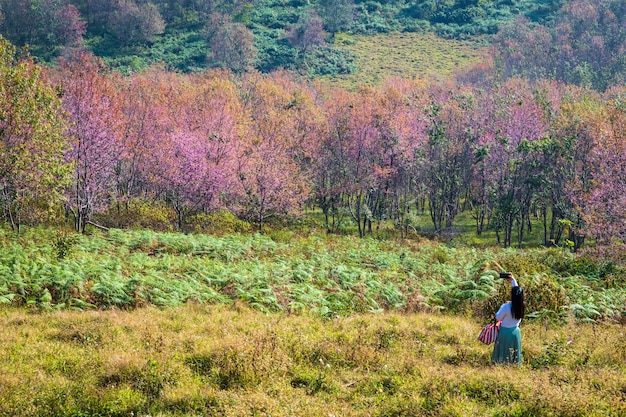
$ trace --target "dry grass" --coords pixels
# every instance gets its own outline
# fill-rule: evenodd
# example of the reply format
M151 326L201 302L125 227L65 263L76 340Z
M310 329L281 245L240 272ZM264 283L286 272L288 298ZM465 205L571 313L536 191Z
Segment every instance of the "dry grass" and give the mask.
M412 78L445 78L460 70L464 69L481 60L481 47L475 42L442 39L433 34L405 33L391 33L382 35L367 36L363 35L352 36L344 34L337 35L335 46L349 50L356 56L357 71L353 74L333 76L330 80L348 88L364 85L378 85L386 79L394 77Z
M156 416L210 415L231 416L253 415L292 416L473 416L492 415L617 416L626 414L626 353L626 328L615 324L590 325L574 324L547 328L537 322L523 325L525 360L521 369L489 366L490 348L475 341L481 324L472 319L432 314L371 314L332 319L284 314L261 314L239 305L225 306L190 304L173 309L146 308L133 311L106 311L33 313L15 308L0 309L0 415L105 416L149 415Z

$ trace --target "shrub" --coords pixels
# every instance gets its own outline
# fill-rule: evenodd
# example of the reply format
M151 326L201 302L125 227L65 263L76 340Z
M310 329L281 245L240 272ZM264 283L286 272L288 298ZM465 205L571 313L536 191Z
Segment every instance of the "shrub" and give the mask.
M225 235L237 233L248 233L252 230L252 226L247 222L236 217L235 215L228 211L218 211L211 213L201 213L190 217L187 221L187 228L197 233L206 233L218 235Z
M105 213L99 216L99 220L106 226L121 228L146 228L157 231L172 231L176 220L176 215L174 211L163 202L134 199L126 203L112 208Z
M529 317L556 319L562 316L565 307L569 305L569 298L564 287L554 278L542 274L529 277L524 280L526 310Z

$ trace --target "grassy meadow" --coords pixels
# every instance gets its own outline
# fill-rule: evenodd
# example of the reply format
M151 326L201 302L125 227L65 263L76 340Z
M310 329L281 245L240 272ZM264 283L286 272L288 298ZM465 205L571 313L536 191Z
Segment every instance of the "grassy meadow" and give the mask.
M489 366L490 348L475 340L481 324L467 317L425 313L358 314L330 319L313 316L258 312L236 303L227 306L190 303L180 307L161 309L150 307L134 310L35 312L12 308L0 309L0 416L423 416L622 416L626 414L625 331L623 325L568 324L548 327L535 321L523 324L525 363L519 368Z
M505 249L467 245L463 240L437 242L415 236L410 239L379 235L367 238L278 229L265 234L234 234L222 235L161 233L145 230L90 230L85 236L50 228L25 228L20 235L0 228L0 416L578 416L626 416L626 277L624 265L581 257L560 248ZM522 324L524 359L521 369L490 366L491 347L476 341L482 325L507 296L508 288L497 276L501 267L513 271L526 289L529 316Z
M336 36L334 46L348 50L355 58L356 72L349 74L340 74L322 78L347 88L352 88L365 85L379 85L385 80L393 77L412 78L445 78L480 61L482 47L478 40L470 41L462 41L442 38L430 33L421 33L404 32L373 35L352 35L341 33Z

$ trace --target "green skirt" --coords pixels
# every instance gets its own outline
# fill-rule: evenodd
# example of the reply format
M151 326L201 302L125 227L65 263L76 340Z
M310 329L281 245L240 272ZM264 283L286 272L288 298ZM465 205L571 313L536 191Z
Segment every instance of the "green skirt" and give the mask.
M518 327L511 328L501 327L497 338L494 345L494 348L491 359L492 364L512 364L521 365L522 358L521 333Z

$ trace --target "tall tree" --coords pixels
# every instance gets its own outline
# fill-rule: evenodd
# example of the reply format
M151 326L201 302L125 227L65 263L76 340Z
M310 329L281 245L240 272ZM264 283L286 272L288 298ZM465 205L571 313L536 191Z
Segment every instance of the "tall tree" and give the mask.
M171 136L174 153L168 156L174 169L170 172L176 175L167 177L177 192L177 197L181 198L185 210L192 212L209 212L226 207L232 198L233 190L237 188L236 176L237 160L241 147L241 125L244 118L236 87L232 81L218 73L214 76L202 76L194 77L189 84L182 86L183 93L175 100L179 105L173 107L179 110L170 116L176 127ZM176 207L179 217L179 227L183 226L180 209Z
M381 190L390 174L383 136L383 101L375 89L365 89L356 93L350 93L343 91L333 92L326 100L326 109L329 126L327 136L323 138L322 148L324 154L320 161L323 165L319 169L329 170L328 180L332 181L321 190L335 205L339 200L342 208L347 211L358 228L361 238L370 231L376 205Z
M453 221L460 210L460 204L466 185L467 171L469 167L467 163L470 157L472 136L469 120L474 102L471 93L465 94L461 90L450 94L452 90L444 87L442 91L436 86L431 94L433 95L430 114L430 124L428 132L428 141L424 144L426 179L429 195L431 219L437 233L447 228L451 228Z
M310 184L301 174L301 165L295 152L297 147L294 141L298 140L298 121L301 114L296 85L288 76L279 74L272 77L264 77L254 74L247 77L242 88L244 110L249 121L245 142L238 160L238 174L241 188L240 213L257 224L261 230L267 219L279 215L283 215L299 211L309 196Z
M155 197L158 193L154 185L157 177L154 168L157 164L162 137L168 132L170 99L167 93L176 78L174 74L167 73L160 68L153 68L144 72L123 79L119 87L121 92L120 96L123 116L123 123L121 139L122 149L121 157L115 170L117 186L116 202L119 214L131 199Z
M575 204L582 190L589 190L591 177L594 167L590 157L593 146L592 128L588 121L601 111L601 98L591 91L573 86L546 84L537 89L539 93L538 98L550 112L550 135L544 146L541 157L547 186L540 190L541 199L539 204L544 224L544 244L549 245L561 245L564 239L570 240L576 251L584 242L583 220ZM551 212L549 218L548 208Z
M584 208L580 213L585 221L588 233L603 244L611 244L612 239L618 239L622 242L626 242L626 186L626 103L623 98L623 92L608 102L600 117L592 120L593 134L595 138L595 145L591 157L596 168L593 174L593 186L585 196Z
M72 123L68 132L73 145L68 157L75 167L73 184L69 193L68 208L74 218L76 231L84 232L86 225L91 222L94 212L108 209L115 195L116 183L115 170L121 156L120 146L122 130L121 106L117 95L117 83L99 60L89 53L83 52L73 58L61 60L59 76L63 84L63 106L70 115Z
M54 89L43 81L41 69L31 61L17 58L15 48L0 36L0 206L11 227L19 231L23 218L32 221L50 217L61 200L64 187L68 184L72 166L66 162L64 155L68 145L65 133L67 126L67 116L62 110L61 103Z
M504 232L502 243L506 246L512 245L512 234L516 225L518 233L518 246L522 242L524 230L528 223L528 218L536 191L542 184L543 179L542 166L540 162L540 142L547 134L547 128L541 108L535 101L528 83L519 79L512 79L492 92L495 99L491 102L492 118L477 144L486 150L487 163L491 169L489 178L491 202L494 212L494 218L497 235L500 242L500 233Z
M388 200L385 205L385 211L378 214L385 218L394 219L395 226L400 228L403 233L407 233L413 225L412 209L424 208L426 159L424 155L424 146L427 142L430 120L426 112L430 104L427 84L423 81L415 81L399 79L387 80L383 93L383 100L381 107L383 116L380 123L384 144L385 166L388 173L383 184L384 196Z

